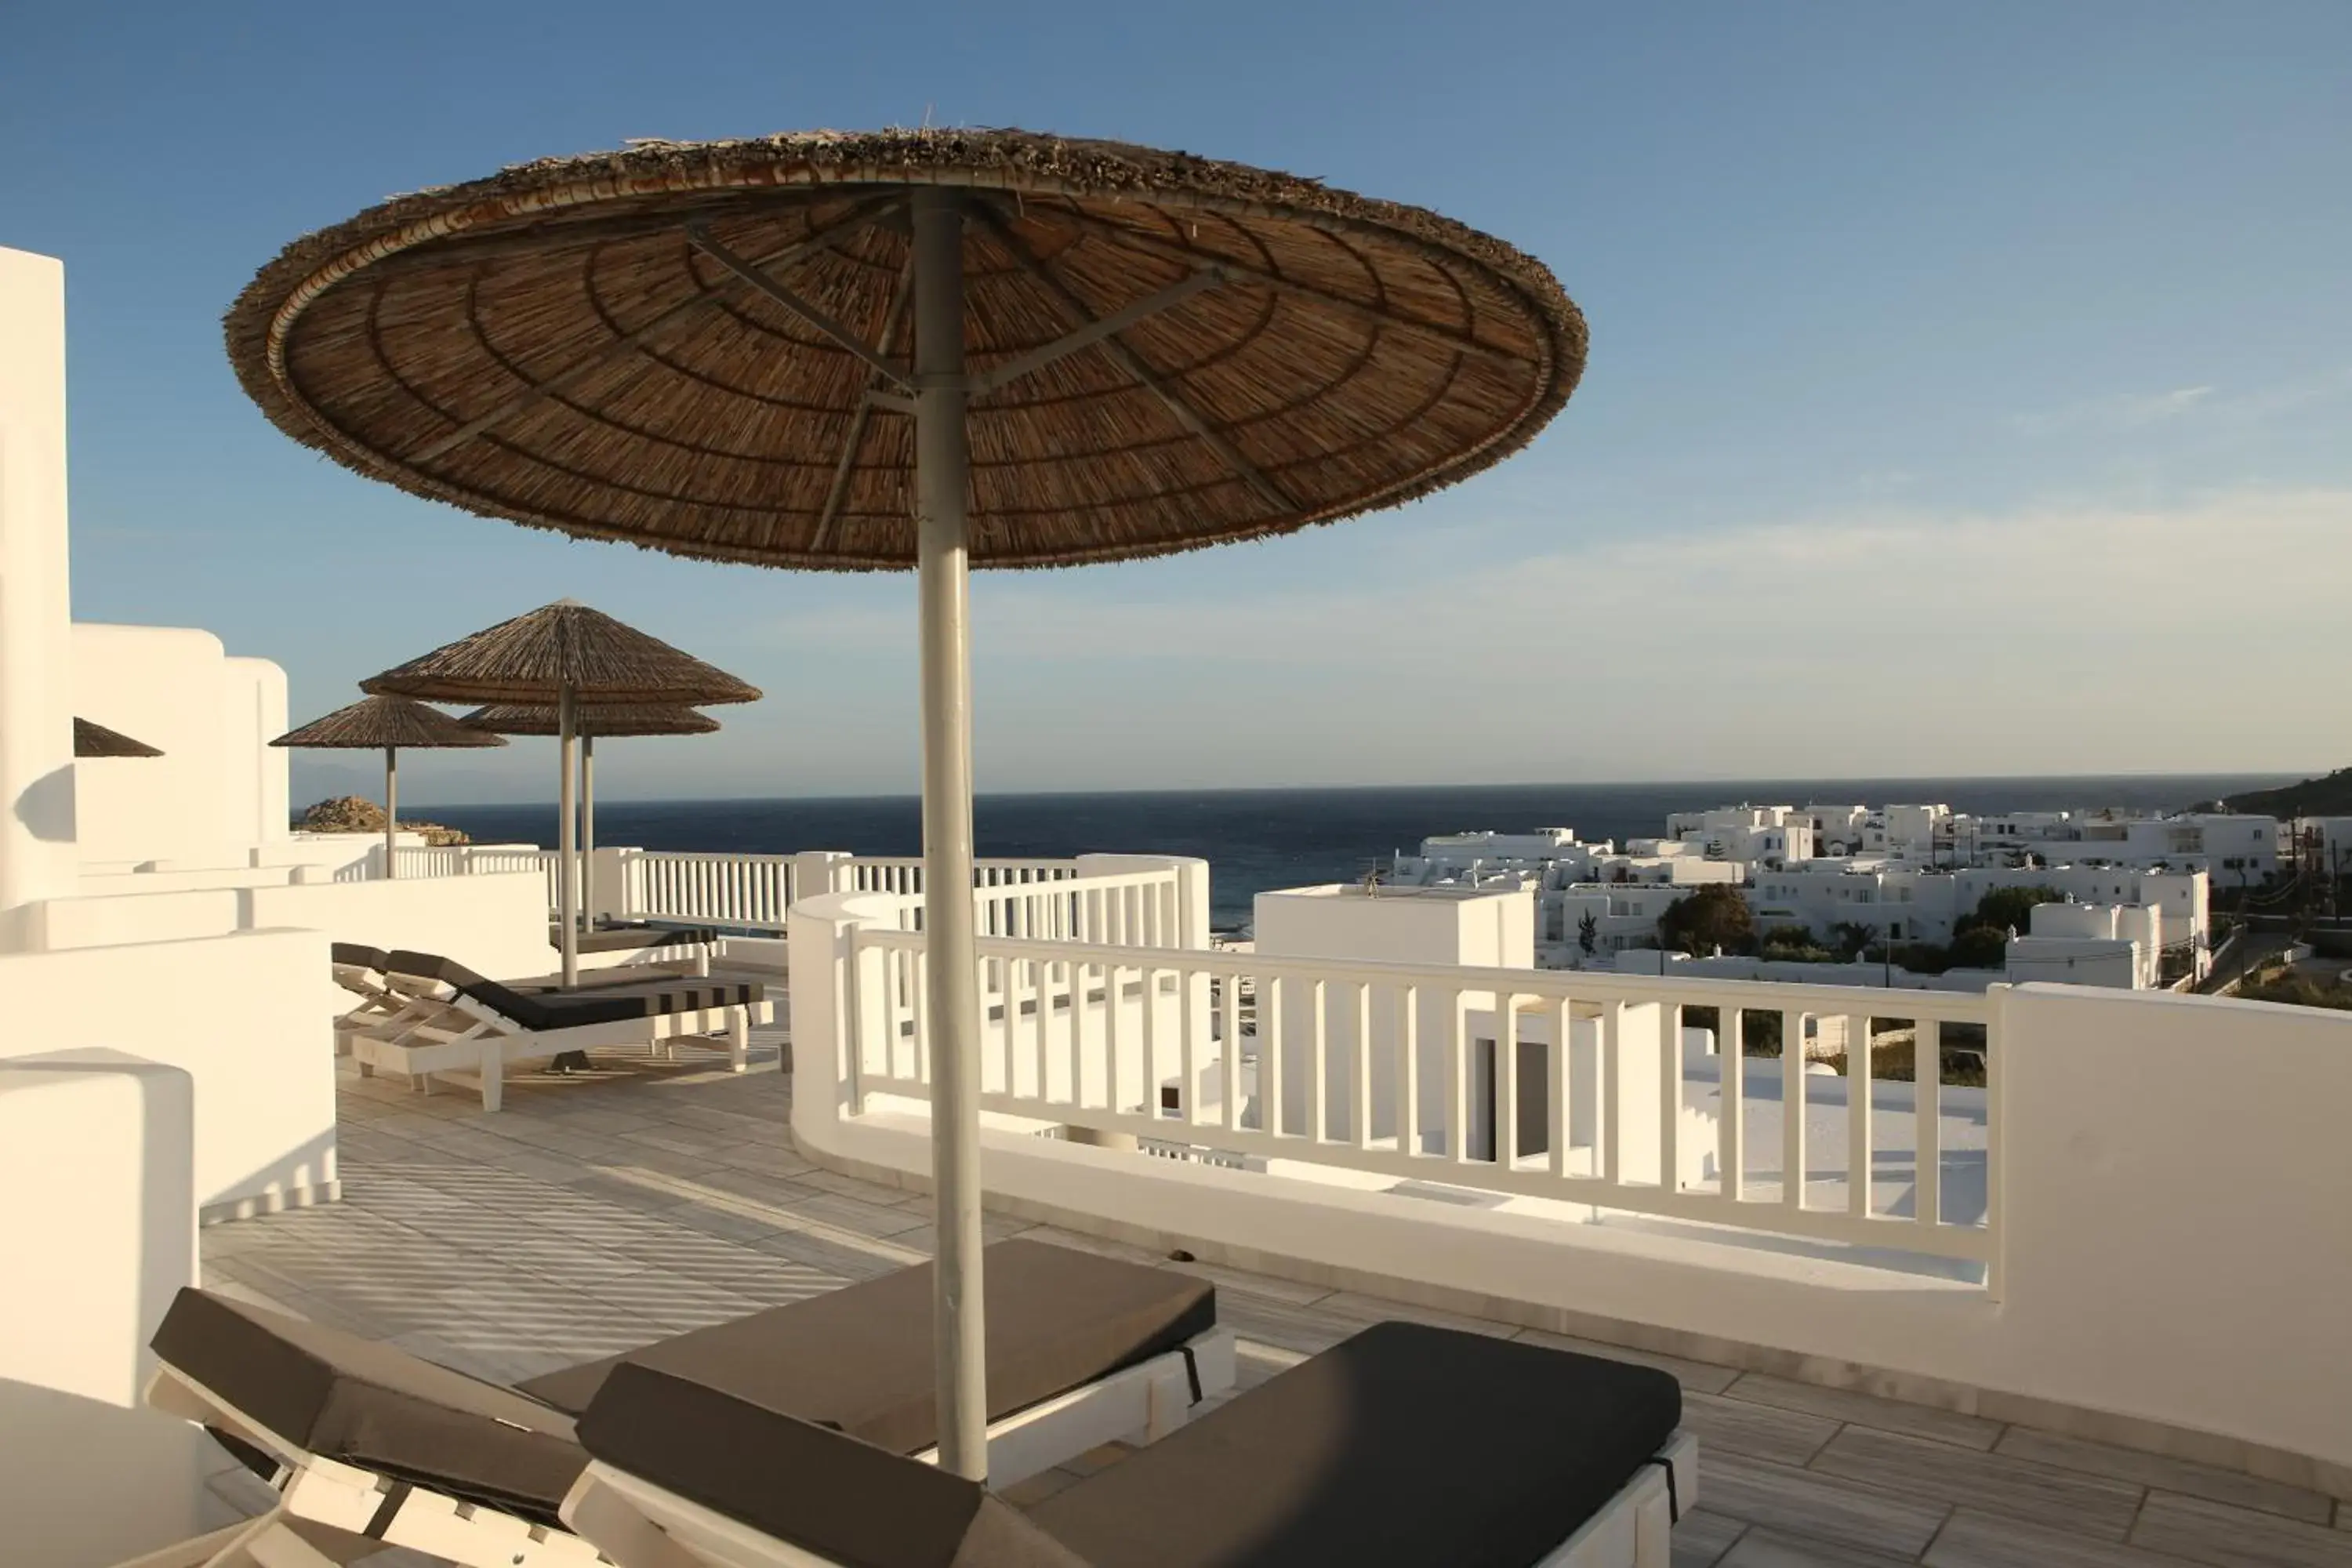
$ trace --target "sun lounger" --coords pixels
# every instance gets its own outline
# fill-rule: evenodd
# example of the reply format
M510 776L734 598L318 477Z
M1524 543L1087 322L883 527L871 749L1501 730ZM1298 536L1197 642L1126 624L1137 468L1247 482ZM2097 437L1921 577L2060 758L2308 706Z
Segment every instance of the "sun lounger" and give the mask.
M331 971L336 983L360 999L359 1005L336 1018L334 1026L337 1056L350 1055L349 1033L377 1025L401 1014L408 999L393 992L386 981L387 955L383 951L355 943L335 942L331 944Z
M582 932L576 939L574 952L582 959L599 960L607 966L676 965L698 975L708 973L709 961L719 941L717 931L705 927L664 927L619 924ZM561 947L561 927L550 927L550 946Z
M395 1544L480 1568L595 1563L598 1551L566 1531L557 1510L590 1458L574 1438L572 1400L593 1401L621 1366L642 1363L743 1386L807 1415L905 1455L928 1456L935 1440L928 1264L506 1388L484 1383L385 1345L190 1289L181 1291L153 1341L162 1363L149 1402L206 1427L277 1489L278 1506L259 1520L142 1560L139 1568L347 1562ZM1186 1275L1017 1239L987 1249L987 1298L991 1314L992 1394L1003 1412L991 1426L991 1460L1008 1479L1053 1467L1114 1437L1148 1441L1182 1423L1193 1403L1232 1386L1232 1333L1216 1326L1213 1288ZM777 1470L769 1486L799 1486L800 1479ZM289 1541L324 1554L313 1559L287 1549Z
M651 1053L681 1037L726 1032L733 1069L748 1066L749 1027L773 1016L760 985L682 977L568 991L528 993L482 976L441 956L396 950L386 958L388 984L406 1000L399 1015L348 1033L351 1052L363 1074L394 1071L428 1089L433 1075L478 1079L484 1110L499 1110L507 1066L602 1047L641 1047Z
M578 1437L594 1458L562 1505L562 1515L620 1568L1276 1568L1324 1563L1381 1568L1667 1568L1673 1520L1695 1500L1696 1443L1679 1430L1679 1386L1665 1373L1465 1332L1392 1321L1372 1327L1019 1514L979 1486L805 1421L714 1380L640 1364L615 1371L580 1421Z

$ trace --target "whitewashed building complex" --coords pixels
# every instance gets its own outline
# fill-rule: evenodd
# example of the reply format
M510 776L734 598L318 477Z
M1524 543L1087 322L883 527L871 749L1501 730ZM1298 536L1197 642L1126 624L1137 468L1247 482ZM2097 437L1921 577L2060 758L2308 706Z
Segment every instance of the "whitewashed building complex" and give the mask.
M1697 885L1738 886L1765 916L1808 923L1860 911L1932 935L1985 889L2060 868L1935 864L1943 817L1772 807L1706 814L1621 850L1558 833L1429 839L1390 887L1295 889L1259 900L1255 952L1213 943L1206 863L1117 853L980 866L983 1166L992 1227L1214 1276L1248 1381L1272 1376L1368 1320L1417 1316L1665 1365L1705 1447L1674 1545L1712 1563L1733 1541L1822 1540L1862 1561L1940 1561L2228 1562L2197 1542L2257 1542L2266 1562L2337 1562L2352 1538L2351 1301L2352 1016L2146 991L2043 983L1916 993L1538 965L1591 912L1613 945ZM283 673L196 630L74 625L67 581L62 269L49 259L0 249L0 1560L29 1568L104 1568L281 1503L194 1428L143 1406L156 1324L182 1286L294 1312L505 1382L925 1258L930 1083L919 863L819 847L772 856L599 848L602 914L721 931L710 964L763 978L782 1005L751 1063L709 1041L600 1081L510 1083L502 1109L339 1062L331 942L442 953L494 977L547 971L551 857L529 847L404 847L394 880L376 843L289 833ZM2228 818L2068 840L2080 912L2037 915L2028 941L2100 963L2200 922L2209 861L2257 854ZM162 758L76 763L77 713L153 743ZM590 1562L542 1521L467 1563ZM373 1549L396 1488L360 1498L333 1562ZM1916 1067L1857 1047L1899 1026ZM439 1521L468 1542L472 1502ZM1836 1038L1844 1071L1807 1058Z
M2276 874L2281 826L2267 816L2205 815L2137 818L2095 813L2014 813L1982 818L1957 816L1942 805L1743 805L1669 815L1662 838L1588 845L1567 827L1526 834L1460 833L1425 837L1416 855L1395 857L1391 880L1404 887L1527 887L1535 900L1538 953L1548 966L1580 967L1656 946L1658 917L1693 888L1716 881L1740 888L1759 929L1798 929L1824 942L1853 931L1885 942L1947 944L1988 893L2003 889L2050 889L2070 903L2121 910L2119 941L2140 945L2140 957L2102 965L2102 973L2155 976L2160 953L2173 951L2180 973L2201 973L2210 952L2210 897L2215 876L2258 880ZM2017 955L2026 970L2083 957L2030 944Z

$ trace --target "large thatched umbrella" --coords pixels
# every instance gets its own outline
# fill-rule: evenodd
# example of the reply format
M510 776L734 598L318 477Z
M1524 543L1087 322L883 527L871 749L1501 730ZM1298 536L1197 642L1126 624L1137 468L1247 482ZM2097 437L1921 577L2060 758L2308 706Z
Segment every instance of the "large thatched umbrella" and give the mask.
M291 246L245 290L226 321L230 354L248 393L294 438L410 491L530 525L715 560L824 569L919 569L927 931L940 1236L940 1458L966 1476L984 1470L969 728L968 568L1119 560L1276 534L1402 501L1466 477L1519 448L1565 404L1585 361L1584 321L1547 269L1511 247L1442 217L1275 173L1141 148L1002 131L795 134L720 144L640 143L622 153L519 165L487 179L394 199Z
M116 758L155 758L164 754L161 750L89 720L78 716L73 719L74 755L77 759Z
M714 733L721 728L718 721L691 708L652 704L583 706L577 711L577 737L579 743L579 845L577 857L582 910L592 911L595 906L593 879L594 841L594 804L593 746L596 739ZM465 725L504 735L561 736L561 713L557 707L501 703L480 708L458 720Z
M760 689L614 618L567 598L487 628L362 682L362 689L440 701L555 707L560 742L558 898L562 983L568 986L577 980L576 784L578 715L583 706L622 704L683 706L753 701Z
M507 744L502 737L467 727L424 703L395 696L372 695L279 736L268 744L284 748L381 750L384 755L385 877L396 876L397 753L402 749L460 749Z

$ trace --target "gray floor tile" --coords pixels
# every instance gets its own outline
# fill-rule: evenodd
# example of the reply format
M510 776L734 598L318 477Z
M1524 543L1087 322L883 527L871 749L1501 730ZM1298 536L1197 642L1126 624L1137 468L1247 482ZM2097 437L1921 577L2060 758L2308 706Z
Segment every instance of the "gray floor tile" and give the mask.
M1731 1397L1822 1415L1834 1420L1984 1450L1992 1448L2005 1428L2000 1423L1973 1415L1878 1397L1867 1394L1790 1381L1748 1372L1724 1391Z
M1674 1528L1672 1538L1672 1568L1713 1568L1749 1526L1746 1522L1704 1509L1688 1510Z
M1699 1439L1702 1454L1719 1452L1765 1459L1801 1468L1822 1449L1839 1429L1839 1423L1819 1416L1687 1391L1684 1394L1682 1425Z
M1968 1508L1957 1510L1922 1560L1930 1568L2181 1568L2184 1560L2126 1544L2099 1541Z
M1363 1293L1339 1291L1314 1300L1312 1310L1367 1325L1384 1321L1401 1321L1480 1333L1496 1337L1511 1337L1517 1331L1513 1326Z
M2218 1568L2352 1568L2352 1533L2199 1498L2157 1490L2151 1494L2130 1534L2130 1543Z
M1758 1526L1747 1531L1720 1561L1719 1568L1906 1568L1913 1560L1837 1543L1819 1541Z
M1712 1455L1701 1447L1698 1491L1706 1508L1790 1535L1883 1552L1899 1558L1916 1558L1934 1535L1948 1511L1945 1506L1797 1468L1727 1455Z
M1734 1368L1532 1329L1521 1330L1517 1337L1531 1342L1596 1356L1658 1368L1675 1375L1686 1392L1718 1394L1730 1386L1741 1373Z
M2039 1464L2110 1477L2170 1491L2271 1512L2321 1525L2329 1522L2333 1501L2325 1495L2251 1476L2182 1460L2093 1443L2024 1428L2011 1428L1993 1451Z
M2135 1484L2052 1468L2000 1455L1960 1449L1947 1444L1848 1426L1811 1462L1812 1470L1864 1482L1903 1496L1972 1507L2110 1542L2122 1541L2137 1510L2144 1489Z

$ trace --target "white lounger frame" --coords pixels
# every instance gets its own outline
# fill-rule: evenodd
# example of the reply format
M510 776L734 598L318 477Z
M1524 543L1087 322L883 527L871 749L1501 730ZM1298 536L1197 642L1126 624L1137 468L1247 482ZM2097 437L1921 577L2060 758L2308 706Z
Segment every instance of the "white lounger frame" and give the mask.
M584 1471L562 1507L562 1516L583 1537L595 1543L617 1568L841 1568L835 1561L772 1537L643 1479L596 1460ZM1675 1502L1685 1512L1696 1503L1697 1443L1689 1433L1676 1430L1653 1464L1646 1465L1594 1516L1528 1568L1670 1568ZM1673 1470L1671 1500L1665 1468ZM1214 1508L1217 1500L1202 1499L1202 1506Z
M336 962L331 966L335 983L362 999L359 1005L338 1016L334 1022L335 1052L338 1057L349 1055L351 1037L359 1031L388 1023L405 1012L412 998L389 987L382 972L363 964Z
M399 1545L471 1568L560 1568L634 1561L611 1557L580 1536L516 1518L306 1452L175 1369L165 1365L151 1383L146 1398L154 1408L236 1436L278 1459L277 1505L254 1520L119 1564L117 1568L330 1568ZM1191 1380L1183 1350L1166 1353L1006 1417L990 1426L990 1460L998 1485L1011 1485L1114 1439L1150 1442L1182 1426L1192 1414ZM1232 1330L1214 1327L1187 1343L1204 1400L1230 1391L1234 1381L1234 1338ZM935 1449L916 1457L935 1463Z
M478 1086L485 1112L501 1109L503 1076L507 1065L547 1059L564 1051L638 1047L651 1052L681 1037L726 1033L730 1069L741 1073L748 1066L750 1027L772 1020L774 1004L769 1000L629 1018L559 1029L531 1031L467 995L436 996L412 990L401 1013L374 1025L347 1032L349 1051L364 1077L383 1069L404 1076L426 1093L436 1075Z

